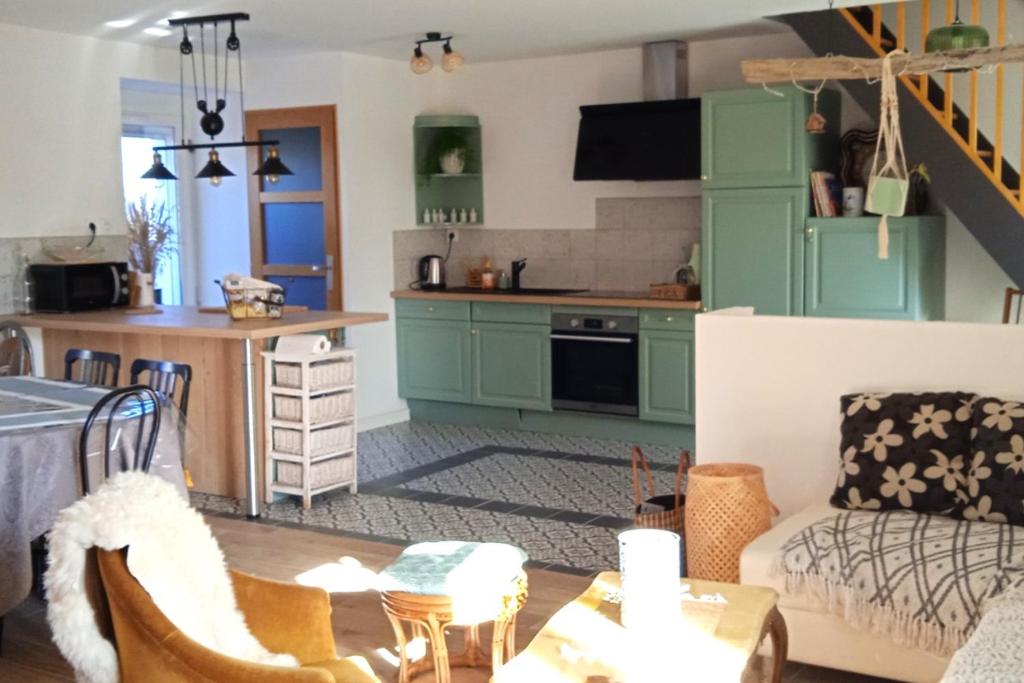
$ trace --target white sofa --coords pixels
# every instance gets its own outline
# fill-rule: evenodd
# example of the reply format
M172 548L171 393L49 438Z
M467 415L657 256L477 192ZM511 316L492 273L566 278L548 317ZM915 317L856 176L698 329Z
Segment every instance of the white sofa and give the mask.
M773 574L772 568L782 546L803 528L821 519L836 514L838 510L826 504L817 503L779 522L772 530L753 541L742 553L740 567L741 583L774 587L780 594L779 609L785 619L790 636L788 656L790 660L915 683L934 683L940 680L949 663L949 659L921 650L896 645L893 641L870 632L853 628L840 616L833 614L812 598L787 594L784 577Z

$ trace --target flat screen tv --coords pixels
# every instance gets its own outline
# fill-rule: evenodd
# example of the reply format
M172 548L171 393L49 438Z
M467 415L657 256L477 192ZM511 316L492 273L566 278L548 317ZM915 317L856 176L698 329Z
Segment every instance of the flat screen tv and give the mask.
M582 106L573 176L575 180L665 180L698 179L700 175L700 98L603 105Z

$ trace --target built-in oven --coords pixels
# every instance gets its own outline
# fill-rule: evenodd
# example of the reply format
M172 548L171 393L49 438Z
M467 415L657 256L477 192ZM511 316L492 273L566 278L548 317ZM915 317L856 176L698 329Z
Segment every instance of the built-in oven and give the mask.
M635 316L554 313L551 318L552 394L552 407L557 410L568 410L634 416L638 415L638 322Z

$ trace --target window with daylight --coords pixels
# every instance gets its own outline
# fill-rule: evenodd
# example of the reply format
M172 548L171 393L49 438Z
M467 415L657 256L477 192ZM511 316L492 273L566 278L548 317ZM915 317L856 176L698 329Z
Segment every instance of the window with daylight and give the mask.
M170 214L174 237L174 244L170 255L164 259L153 278L157 303L182 305L182 281L180 257L181 244L180 213L178 190L174 181L142 179L140 169L147 169L152 163L153 147L174 144L175 130L170 126L154 126L124 125L122 129L121 146L123 183L125 204L134 203L145 194L149 203L166 205ZM177 176L174 154L164 154L164 165Z

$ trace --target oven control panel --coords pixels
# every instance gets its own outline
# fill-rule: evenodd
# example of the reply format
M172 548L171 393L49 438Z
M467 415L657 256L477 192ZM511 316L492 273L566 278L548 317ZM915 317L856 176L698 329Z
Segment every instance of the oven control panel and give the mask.
M630 316L588 316L576 314L554 313L551 318L552 327L553 331L615 332L624 333L636 333L638 329L638 321L636 317Z

